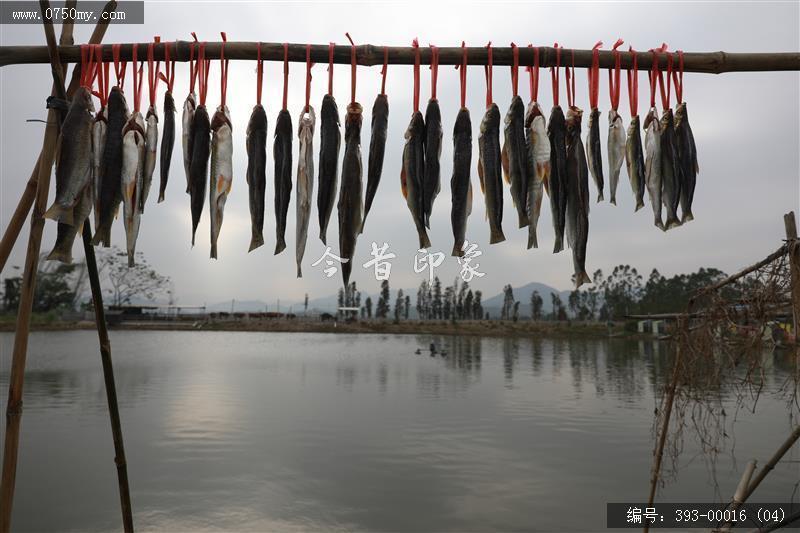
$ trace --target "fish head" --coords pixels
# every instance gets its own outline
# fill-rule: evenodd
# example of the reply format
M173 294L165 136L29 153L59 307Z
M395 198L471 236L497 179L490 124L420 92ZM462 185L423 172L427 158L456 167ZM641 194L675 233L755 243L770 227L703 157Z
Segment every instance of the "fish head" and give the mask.
M211 127L212 131L216 131L226 125L232 129L232 123L231 125L230 115L227 106L219 106L216 110L211 120Z
M647 129L650 127L653 122L657 123L659 122L658 113L657 109L655 107L651 107L644 121L644 128Z
M567 112L565 120L567 131L574 134L580 133L583 110L575 106L570 106ZM593 110L589 117L594 116L595 109Z
M423 136L425 127L424 120L422 115L420 111L416 111L412 113L411 120L406 130L404 137L406 141L408 141L418 136Z
M157 111L155 107L155 105L150 105L146 114L146 122L150 123L151 119L157 123L158 121Z
M676 123L685 121L687 117L687 111L685 102L680 102L677 106L675 110L675 114L674 115Z
M73 97L73 101L74 105L77 105L91 115L95 115L95 110L94 105L92 101L91 94L85 87L79 87L75 93Z

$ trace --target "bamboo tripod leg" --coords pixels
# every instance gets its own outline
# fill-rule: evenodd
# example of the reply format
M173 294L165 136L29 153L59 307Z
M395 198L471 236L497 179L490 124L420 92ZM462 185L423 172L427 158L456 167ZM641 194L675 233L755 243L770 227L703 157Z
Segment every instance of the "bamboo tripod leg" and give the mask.
M91 232L88 218L83 225L82 237L91 290L96 323L100 346L100 350L114 445L124 531L128 533L133 531L132 511L125 453L111 355L111 347L107 329L98 269L93 247L91 243Z
M3 270L7 261L11 251L19 236L21 230L33 204L36 195L38 170L41 154L35 165L30 178L27 183L19 202L0 242L0 273Z

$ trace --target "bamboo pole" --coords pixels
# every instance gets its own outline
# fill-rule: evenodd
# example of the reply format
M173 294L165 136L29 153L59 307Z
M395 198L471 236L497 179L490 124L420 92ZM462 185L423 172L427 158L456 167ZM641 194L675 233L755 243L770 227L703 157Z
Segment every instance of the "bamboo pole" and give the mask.
M676 355L671 379L667 389L666 404L661 428L658 437L658 443L655 452L654 466L651 475L651 482L650 491L648 499L648 507L652 507L654 502L656 493L667 435L678 382L679 371L682 361L681 339L678 339L676 346ZM678 320L677 329L679 333L685 326L685 319L682 318ZM644 525L643 533L648 533L649 529L649 522Z
M798 328L800 325L800 243L798 240L797 228L794 211L784 215L785 230L789 255L789 259L791 275L791 294L793 314L793 335L797 344L799 335Z
M800 71L800 52L759 53L732 53L718 52L685 52L684 57L684 71L713 74L729 72L783 71ZM363 66L383 65L384 49L388 49L388 65L413 65L415 60L415 49L411 47L388 47L367 44L357 46L357 63ZM15 46L0 46L0 67L16 64L48 63L47 47L19 45ZM225 58L236 60L256 60L259 43L230 41L225 44ZM154 59L164 60L164 48L170 45L170 58L184 63L189 60L190 41L174 41L154 46ZM589 68L592 62L592 50L563 48L561 52L561 65L571 64L574 52L574 67ZM463 59L461 47L439 47L439 63L443 65L459 65ZM261 58L270 61L284 61L283 43L261 43ZM507 66L512 64L513 55L511 47L492 47L493 65ZM486 65L488 58L486 46L467 47L469 65ZM288 61L306 63L306 43L290 43L288 47ZM329 46L325 44L311 45L311 61L327 65L329 59ZM334 49L334 63L350 65L352 46L338 44ZM539 47L540 67L555 66L555 47ZM76 63L80 62L79 46L61 46L58 51L65 61ZM519 49L519 64L525 66L534 65L534 49L522 45ZM205 49L206 59L218 59L222 42L208 42ZM615 59L610 50L600 50L600 68L613 68ZM652 66L652 53L637 52L638 69L645 70ZM131 61L134 43L123 43L121 47L121 59ZM430 64L431 56L430 47L419 47L421 64ZM621 55L621 68L629 68L632 64L632 54L624 51ZM111 61L111 46L104 49L104 60ZM666 54L660 54L660 66L665 69L667 64ZM149 43L138 43L139 50L144 50Z
M756 460L750 460L746 466L729 507L732 511L736 511L744 502L747 496L747 491L757 464ZM729 521L724 523L722 527L712 530L712 533L729 533L733 523Z
M112 430L112 435L115 451L115 462L117 469L119 491L124 531L128 533L133 532L132 510L127 471L127 464L124 447L111 354L111 346L108 334L101 288L94 249L91 243L91 232L89 218L83 224L82 236L87 267L88 271L100 348L107 399Z
M50 108L45 131L45 139L38 163L36 196L31 217L31 224L23 276L9 379L9 391L6 413L6 431L3 451L2 474L0 478L0 533L9 533L15 484L22 408L22 397L29 331L44 221L43 215L47 207L51 171L55 155L55 151L60 125L58 113ZM54 85L59 85L58 67L61 63L58 52L59 47L53 46L51 60L54 77ZM108 24L101 16L101 21L95 28L91 40L98 44L104 35ZM62 38L72 36L72 24L65 24L62 28ZM79 76L74 72L70 87L77 86ZM111 0L104 9L116 9L116 0ZM59 94L64 93L63 80L61 86L53 89ZM76 0L69 0L67 6L75 6ZM44 32L48 33L46 20Z

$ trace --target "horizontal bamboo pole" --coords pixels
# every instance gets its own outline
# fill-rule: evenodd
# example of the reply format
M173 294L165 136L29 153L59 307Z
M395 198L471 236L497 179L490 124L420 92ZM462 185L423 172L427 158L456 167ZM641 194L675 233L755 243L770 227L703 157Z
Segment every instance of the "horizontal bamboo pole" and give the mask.
M684 54L684 71L716 74L728 72L780 71L800 71L800 52L762 53L731 53L719 52L688 52ZM0 46L0 66L49 62L47 46ZM225 43L225 57L234 60L257 60L258 42L230 42ZM385 47L367 44L356 46L357 64L364 66L383 65ZM172 41L154 46L155 60L163 60L165 46L170 46L170 57L181 62L189 61L190 41ZM574 66L584 68L591 67L592 50L565 49L561 50L561 65L571 64L574 52ZM388 63L395 65L410 65L414 63L415 49L411 47L387 47L388 51ZM462 62L462 49L458 47L439 47L439 63L443 65L456 65ZM264 60L281 62L284 58L283 43L261 43L261 55ZM512 47L492 47L493 65L507 66L512 64ZM488 57L487 47L467 47L469 65L486 65ZM59 46L59 54L64 62L80 63L80 46ZM327 65L329 58L329 45L311 45L311 61ZM288 44L288 60L294 62L306 62L306 44ZM351 64L351 45L337 45L334 49L334 63ZM539 47L540 65L546 67L555 65L556 54L554 47ZM519 64L525 66L534 64L534 50L525 46L519 46ZM643 70L652 67L652 54L641 50L637 55L638 69ZM220 58L221 42L208 42L205 49L206 59ZM611 68L614 64L614 56L610 50L600 50L600 68ZM131 61L134 43L121 44L121 59ZM431 54L429 46L420 46L421 64L430 64ZM621 58L622 68L631 67L632 53L622 51ZM144 60L147 43L139 43L139 58ZM104 60L112 61L111 46L105 45ZM666 68L667 58L662 53L659 66Z

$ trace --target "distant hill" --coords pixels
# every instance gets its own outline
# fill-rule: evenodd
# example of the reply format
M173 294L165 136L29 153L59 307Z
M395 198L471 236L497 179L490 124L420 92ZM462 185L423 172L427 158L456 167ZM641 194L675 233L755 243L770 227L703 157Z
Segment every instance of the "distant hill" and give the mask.
M513 287L513 293L515 300L520 301L520 316L530 316L531 311L530 306L530 299L533 292L538 291L543 301L543 312L546 313L552 312L552 305L551 294L555 293L560 296L565 305L566 305L570 291L561 291L542 283L536 282L532 282L520 287ZM504 299L504 295L502 292L483 301L484 312L489 312L492 318L499 318L501 312Z

